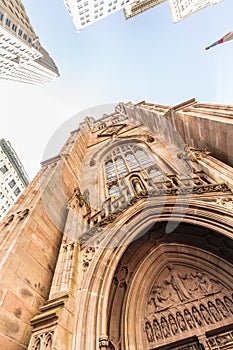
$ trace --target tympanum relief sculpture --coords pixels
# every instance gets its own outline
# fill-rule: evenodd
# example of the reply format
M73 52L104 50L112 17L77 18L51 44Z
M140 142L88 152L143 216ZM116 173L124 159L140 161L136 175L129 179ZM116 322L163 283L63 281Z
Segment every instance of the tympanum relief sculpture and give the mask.
M233 295L231 290L220 281L200 269L193 269L189 267L178 265L168 265L159 279L155 281L150 291L147 303L147 308L145 316L144 331L148 343L158 343L163 340L170 338L174 341L176 336L186 332L193 331L194 335L196 330L201 327L216 328L216 324L227 319L229 324L233 321Z

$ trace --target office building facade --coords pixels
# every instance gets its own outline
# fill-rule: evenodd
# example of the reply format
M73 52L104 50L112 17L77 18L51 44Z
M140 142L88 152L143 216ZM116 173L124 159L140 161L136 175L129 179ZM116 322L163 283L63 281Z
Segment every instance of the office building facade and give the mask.
M49 82L60 76L58 70L54 62L45 49L41 45L38 37L34 31L21 0L10 1L12 0L2 0L0 4L0 78L20 82L32 84L41 84Z
M99 21L108 16L124 8L128 8L132 4L134 0L111 0L107 1L103 0L81 0L77 1L73 0L64 0L65 4L72 19L78 31L94 23Z
M188 17L193 14L201 10L210 5L214 5L224 0L168 0L169 5L173 21L173 22L177 22Z
M7 212L25 189L29 183L29 179L25 171L23 166L16 153L9 142L4 140L5 139L0 139L0 220L3 219Z
M64 0L65 4L72 19L78 31L122 9L123 9L124 15L127 20L150 9L160 4L165 2L165 0L111 0L107 1L103 0ZM224 0L168 0L173 22L177 22L201 10L210 5L216 4Z

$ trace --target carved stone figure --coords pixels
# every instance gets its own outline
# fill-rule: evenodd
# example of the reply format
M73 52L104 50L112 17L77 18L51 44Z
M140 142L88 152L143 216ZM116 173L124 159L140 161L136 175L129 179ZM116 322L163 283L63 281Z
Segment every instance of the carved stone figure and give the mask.
M209 310L211 314L215 320L216 321L220 321L222 318L215 305L210 301L208 301L208 304Z
M192 308L192 313L195 320L198 325L201 326L203 325L203 321L199 311L194 305Z
M146 322L145 329L147 336L148 342L153 342L154 340L154 336L152 327L150 323L151 322Z
M184 312L184 316L187 323L190 329L192 329L196 327L195 324L195 323L191 314L188 309L185 309Z
M231 299L225 296L224 299L225 304L232 314L233 314L233 302L230 300Z
M176 314L176 318L180 329L182 330L180 331L183 331L187 329L186 323L183 316L182 316L181 312L178 311Z
M170 328L172 332L174 335L178 333L179 329L178 328L177 323L173 315L171 314L170 313L168 319L170 326Z
M166 321L165 317L162 317L161 320L161 328L164 336L166 339L169 335L170 337L170 332L167 320Z
M210 280L206 275L199 271L195 271L194 273L191 273L192 281L193 281L192 290L195 290L199 292L206 293L210 293L214 291L214 287L212 282ZM195 285L195 289L194 287Z
M186 288L181 280L186 278L186 276L182 276L174 270L172 265L169 265L168 268L170 274L169 275L165 282L166 284L170 284L173 288L177 294L181 302L188 300L190 297L189 293L187 292Z
M163 338L161 331L161 329L159 323L155 318L153 321L153 327L156 339L157 340L159 340Z
M155 309L164 307L168 299L168 295L167 297L165 294L164 288L161 285L155 284L153 287L151 292L152 296L150 300L151 301L154 303Z
M91 213L90 198L90 194L88 189L86 189L83 194L84 203L85 205L87 214Z
M230 316L230 314L224 303L219 299L216 299L216 304L219 311L221 315L225 318L228 318L226 317Z
M201 304L200 306L200 310L203 317L206 323L209 324L213 323L213 321L208 310L205 306L206 305Z

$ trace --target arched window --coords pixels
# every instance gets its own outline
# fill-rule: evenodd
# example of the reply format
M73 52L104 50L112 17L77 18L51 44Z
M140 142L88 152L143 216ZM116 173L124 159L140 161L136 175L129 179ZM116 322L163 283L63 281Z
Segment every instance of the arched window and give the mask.
M155 162L152 156L147 153L143 148L135 144L128 144L126 145L122 145L115 148L108 155L105 161L105 172L106 180L108 191L108 195L117 198L121 195L122 190L124 186L124 178L128 175L135 172L139 172L143 170L147 178L151 178L155 175L155 171L152 171L154 166Z

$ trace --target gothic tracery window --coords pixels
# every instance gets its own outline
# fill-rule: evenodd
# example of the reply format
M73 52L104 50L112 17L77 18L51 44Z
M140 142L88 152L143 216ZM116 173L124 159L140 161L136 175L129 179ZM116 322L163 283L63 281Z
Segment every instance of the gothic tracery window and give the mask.
M159 170L154 166L154 161L150 155L141 147L135 144L129 144L115 147L107 157L105 161L105 167L106 181L108 189L108 195L117 198L121 195L121 191L124 186L124 182L123 179L128 175L134 172L144 171L146 177L150 178L158 174Z

